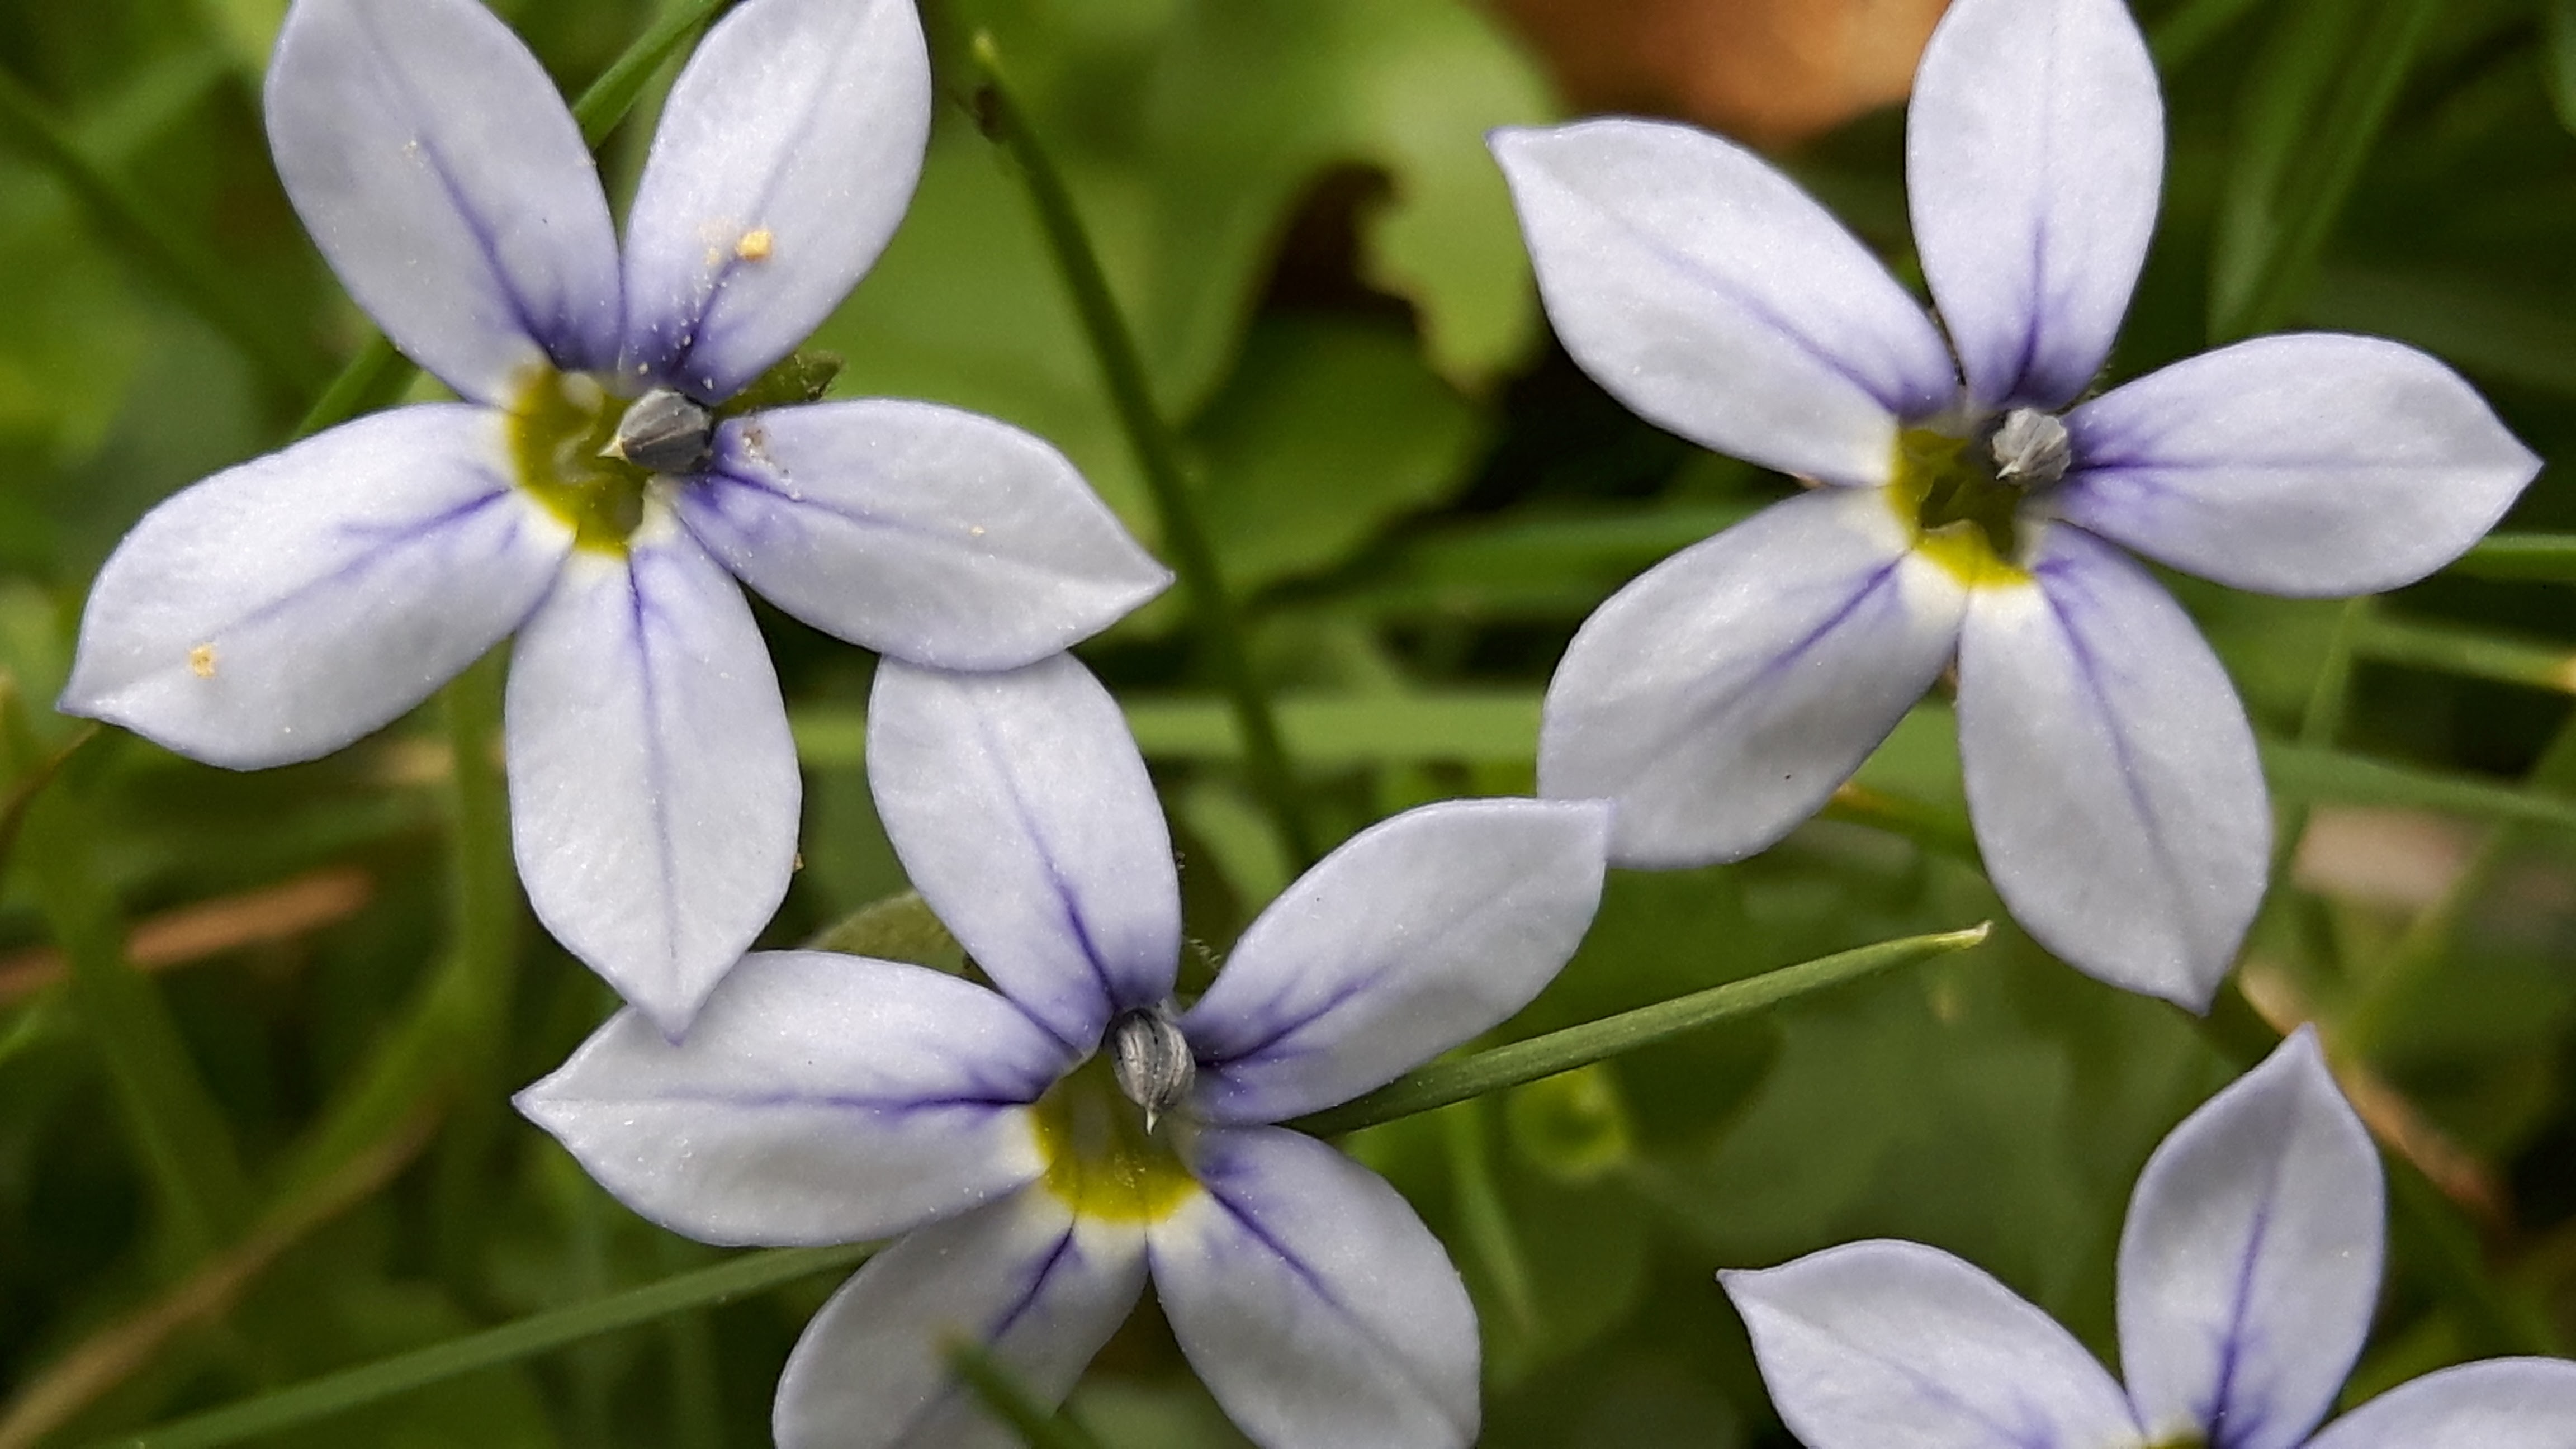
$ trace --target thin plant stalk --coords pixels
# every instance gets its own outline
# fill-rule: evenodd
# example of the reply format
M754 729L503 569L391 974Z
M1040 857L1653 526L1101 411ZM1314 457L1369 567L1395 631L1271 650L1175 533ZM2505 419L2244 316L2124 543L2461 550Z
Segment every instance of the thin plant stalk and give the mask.
M985 133L1008 152L1027 185L1045 239L1068 288L1118 417L1153 497L1161 532L1197 624L1202 646L1232 707L1242 741L1246 772L1290 857L1301 868L1316 860L1315 841L1268 696L1253 667L1240 617L1227 589L1173 430L1154 401L1139 351L1065 183L1008 80L997 46L989 33L978 32L968 50L979 86L977 112Z

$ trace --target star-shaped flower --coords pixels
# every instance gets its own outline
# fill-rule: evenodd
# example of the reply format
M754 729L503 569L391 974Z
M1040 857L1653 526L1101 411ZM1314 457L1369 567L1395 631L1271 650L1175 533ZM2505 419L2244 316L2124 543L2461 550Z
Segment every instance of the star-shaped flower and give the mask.
M2069 1333L1983 1272L1941 1251L1901 1240L1847 1244L1765 1271L1719 1275L1749 1328L1760 1369L1782 1419L1808 1449L2449 1449L2567 1449L2576 1443L2576 1363L2549 1359L2492 1360L2445 1370L2390 1391L2316 1433L2366 1339L2382 1271L2383 1180L2374 1147L2329 1074L2312 1032L2305 1030L2194 1113L2160 1144L2137 1182L2120 1247L2118 1321L2125 1390Z
M682 1044L624 1012L517 1103L621 1200L675 1232L718 1243L824 1244L905 1234L863 1268L809 1326L785 1370L773 1421L783 1449L1005 1442L948 1374L945 1344L980 1343L1030 1392L1059 1401L1152 1278L1182 1349L1234 1421L1265 1446L1465 1446L1478 1427L1478 1342L1471 1304L1441 1247L1388 1184L1324 1143L1273 1124L1350 1099L1510 1016L1558 972L1600 899L1608 823L1598 802L1459 801L1418 808L1358 835L1298 880L1249 927L1207 993L1183 1010L1172 999L1180 941L1178 888L1166 825L1118 706L1079 664L1063 655L1010 674L966 675L881 664L870 712L867 760L882 819L912 880L999 990L921 967L814 952L757 953L727 976Z
M1614 800L1614 860L1653 868L1735 859L1766 847L1817 809L1955 659L1967 799L1992 880L2016 917L2049 948L2100 979L2199 1008L2223 978L2263 891L2271 825L2253 738L2229 680L2178 605L2125 550L2241 588L2300 596L2378 591L2413 581L2456 557L2499 518L2538 468L2469 386L2431 357L2387 341L2326 333L2267 337L2201 355L2079 403L2107 355L2152 233L2162 165L2162 111L2147 50L2119 0L1956 0L1924 52L1909 112L1907 162L1915 236L1945 334L1866 249L1788 179L1743 148L1681 126L1620 119L1498 133L1493 145L1513 189L1550 317L1572 356L1613 395L1684 438L1821 484L1659 564L1596 611L1569 648L1548 691L1539 764L1543 795Z
M812 390L788 355L872 264L902 216L926 149L931 84L919 23L908 0L746 0L714 27L671 91L620 249L589 151L536 59L474 0L296 0L267 78L267 120L282 182L331 266L398 345L466 400L372 415L203 481L147 514L101 570L62 708L117 723L202 761L248 769L324 755L389 722L515 629L507 698L507 756L516 852L532 905L547 927L666 1030L678 1032L781 900L794 856L800 785L775 674L733 575L820 630L924 665L1013 668L1089 637L1169 581L1054 449L997 421L925 403L878 399L793 406Z

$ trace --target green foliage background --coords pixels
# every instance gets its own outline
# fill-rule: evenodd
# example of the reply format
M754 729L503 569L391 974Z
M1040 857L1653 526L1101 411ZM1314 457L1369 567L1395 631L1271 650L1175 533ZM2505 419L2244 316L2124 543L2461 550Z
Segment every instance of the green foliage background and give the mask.
M627 1214L503 1104L607 1014L610 994L533 926L494 856L490 662L416 717L321 763L237 776L109 735L43 773L76 727L51 713L89 577L144 509L205 473L275 447L367 332L303 236L270 171L256 99L280 0L0 0L0 648L11 799L34 798L0 884L0 1420L0 1444L83 1444L719 1261ZM1076 194L1167 415L1181 425L1210 527L1327 838L1429 798L1529 790L1539 689L1574 624L1636 570L1784 493L1785 481L1697 451L1629 417L1552 348L1484 130L1563 113L1534 58L1467 0L929 0L943 34L990 26ZM2077 976L2005 925L1989 945L1562 1078L1362 1133L1349 1144L1417 1202L1469 1277L1485 1321L1490 1445L1784 1446L1712 1273L1874 1234L1934 1241L1989 1268L2110 1353L2110 1261L2130 1180L2159 1135L2243 1062L2250 1014L2232 1000L2216 1028ZM2356 1395L2459 1357L2563 1346L2576 1323L2576 748L2560 745L2576 678L2575 549L2488 554L2393 598L2347 608L2180 585L2256 715L2285 828L2313 818L2464 854L2467 872L2277 885L2247 952L2257 996L2314 1017L2438 1152L2454 1195L2403 1190L2398 1262ZM2249 332L2299 325L2383 332L2449 357L2545 458L2576 449L2576 0L2139 0L2164 76L2173 141L2164 215L2114 379ZM1927 701L1861 777L1868 793L1741 866L1614 878L1593 937L1556 987L1501 1035L1515 1038L1862 943L2002 916L1965 840L1947 708ZM990 412L1051 437L1151 543L1148 497L1021 185L967 113L961 57L941 51L949 90L917 201L891 251L817 339L848 360L836 392L930 397ZM708 1446L762 1443L777 1365L836 1275L811 1271L783 1288L679 1311L257 1441L279 1445ZM1272 839L1175 596L1083 650L1131 707L1177 824L1192 937L1216 956L1293 870ZM856 744L867 657L764 611L808 765L803 868L768 941L801 941L905 886L871 812ZM1101 1357L1072 1408L1108 1445L1234 1444L1148 1307ZM324 871L367 897L320 927L138 975L116 947L126 923ZM1785 160L1908 275L1898 114L1884 112ZM573 93L655 19L650 0L520 0L496 5ZM106 221L38 144L46 122L138 202L151 236ZM2507 525L2522 533L2576 530L2576 488L2553 466ZM653 92L601 151L613 195L631 185L651 128ZM219 284L224 317L165 264L173 254ZM67 1418L29 1408L86 1383Z

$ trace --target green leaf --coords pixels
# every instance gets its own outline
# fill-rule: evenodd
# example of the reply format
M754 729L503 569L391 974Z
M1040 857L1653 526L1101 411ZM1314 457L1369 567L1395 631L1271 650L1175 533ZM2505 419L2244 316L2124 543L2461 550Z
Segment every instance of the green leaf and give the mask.
M2229 341L2280 326L2299 298L2381 132L2440 5L2440 0L2289 0L2244 83L2238 141L2217 219L2211 273L2208 330L2212 341Z
M1597 1181L1628 1165L1634 1150L1634 1135L1620 1092L1617 1077L1600 1063L1513 1089L1505 1099L1505 1124L1514 1145L1526 1163L1554 1180L1576 1186Z
M1051 1410L1032 1395L980 1345L961 1339L950 1344L947 1353L950 1365L978 1401L1031 1449L1102 1449L1097 1440L1071 1416Z
M2268 740L2262 742L2262 761L2277 797L2446 811L2476 817L2576 830L2576 800L2540 795L2454 773L2420 769L2333 750Z
M1484 442L1478 416L1419 361L1409 339L1392 327L1318 315L1272 320L1254 328L1238 371L1193 430L1202 457L1206 519L1230 587L1246 595L1280 578L1317 572L1350 556L1399 516L1444 500L1459 487Z
M964 950L917 891L907 891L870 904L821 931L805 943L804 949L836 952L896 962L910 962L953 974L964 970Z
M1425 695L1284 697L1276 703L1284 739L1291 753L1306 765L1329 768L1400 761L1526 762L1534 758L1540 702L1536 693L1459 691ZM1151 759L1234 760L1242 753L1229 705L1210 694L1132 695L1121 701L1141 749ZM864 758L865 715L850 707L810 706L790 711L791 726L801 758L809 767L849 766Z
M601 1335L677 1313L758 1293L826 1272L849 1270L870 1255L873 1247L863 1246L779 1249L742 1254L716 1266L688 1273L322 1377L137 1434L99 1442L90 1449L210 1449L304 1425L479 1370L517 1362Z
M2465 276L2454 270L2403 270L2355 265L2332 265L2322 268L2315 285L2299 308L2300 321L2323 327L2393 337L2426 348L2469 373L2567 397L2576 396L2576 324L2559 289L2533 286L2529 276Z
M2456 625L2403 621L2374 614L2362 625L2355 642L2356 653L2363 658L2564 693L2576 693L2576 651L2561 643L2509 637Z
M1519 357L1536 337L1535 294L1502 179L1483 146L1491 127L1552 119L1547 83L1487 15L1459 0L1192 0L1151 60L1138 145L1129 155L1138 226L1111 267L1126 282L1148 349L1173 363L1167 400L1189 399L1191 378L1219 375L1280 240L1281 220L1334 168L1368 167L1387 178L1385 198L1358 214L1359 269L1369 282L1414 304L1432 366L1463 386L1476 386Z
M2492 534L2471 549L2450 571L2474 577L2506 580L2546 582L2576 585L2576 534Z
M2576 133L2576 0L2544 0L2542 62L2551 104L2562 126Z
M164 1225L190 1259L228 1241L250 1217L252 1197L232 1131L180 1034L157 985L139 973L125 955L125 928L103 879L91 830L91 805L62 782L35 795L22 818L14 860L67 962L68 999L88 1038L105 1062L137 1150L164 1213ZM0 756L14 780L37 766L39 758L20 698L0 679Z

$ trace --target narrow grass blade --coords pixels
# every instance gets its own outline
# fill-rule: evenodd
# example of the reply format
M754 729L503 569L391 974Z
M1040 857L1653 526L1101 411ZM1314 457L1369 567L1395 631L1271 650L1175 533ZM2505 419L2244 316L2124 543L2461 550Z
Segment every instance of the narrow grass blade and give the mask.
M2217 218L2210 287L2209 331L2212 342L2229 341L2278 327L2288 317L2386 124L2405 78L2415 63L2440 0L2291 0L2247 78L2238 144Z
M33 796L21 820L16 860L28 889L68 964L68 1000L103 1060L170 1230L188 1258L195 1258L232 1239L249 1222L253 1198L229 1127L181 1037L156 986L132 967L124 952L125 929L99 871L85 803L67 782ZM15 690L0 692L0 750L19 777L42 764Z
M1809 961L1602 1019L1424 1067L1354 1101L1284 1124L1317 1135L1338 1135L1534 1081L1643 1048L1704 1027L1767 1010L1789 1000L1904 965L1975 946L1988 939L1990 924L1962 930L1893 940Z
M26 157L48 169L89 215L102 240L122 254L136 269L227 337L264 375L271 386L290 396L311 391L323 382L323 363L313 349L280 325L274 315L255 306L226 276L224 267L169 231L131 188L92 158L45 105L12 76L0 71L0 137Z
M948 1348L949 1364L970 1391L1030 1449L1102 1449L1097 1439L1068 1414L1050 1410L1032 1396L988 1353L972 1342L958 1341Z
M540 1355L600 1335L652 1322L671 1314L755 1294L825 1272L853 1268L874 1250L869 1244L823 1248L775 1249L741 1255L724 1263L322 1377L142 1433L97 1443L91 1449L210 1449L312 1423L431 1384Z
M1135 339L1113 295L1068 187L1007 78L997 46L989 33L977 33L968 46L978 87L978 116L986 132L1016 162L1125 432L1154 498L1162 534L1199 629L1201 644L1225 691L1239 733L1245 772L1270 814L1284 846L1301 867L1317 859L1314 838L1270 702L1254 670L1242 628L1182 460L1178 438L1155 404Z
M2451 567L2450 572L2497 580L2532 581L2576 585L2576 534L2507 533L2488 536Z

